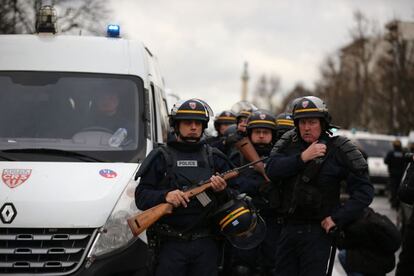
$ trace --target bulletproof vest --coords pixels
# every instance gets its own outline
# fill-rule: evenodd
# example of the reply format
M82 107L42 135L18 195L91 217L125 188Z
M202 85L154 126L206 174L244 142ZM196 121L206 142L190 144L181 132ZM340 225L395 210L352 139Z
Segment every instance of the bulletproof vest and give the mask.
M391 154L388 161L388 168L391 175L392 176L394 176L401 177L406 167L406 161L404 157L404 152L400 150L394 150Z
M406 170L405 174L401 182L398 193L399 197L400 200L405 203L411 205L414 203L414 163L410 163Z
M282 203L282 212L288 215L295 217L295 219L305 218L307 219L318 218L320 215L322 203L322 193L317 186L318 177L324 158L318 158L307 163L305 169L296 175L286 179L281 179L279 185L281 185L282 191L281 199ZM305 149L303 144L300 141L295 130L290 130L283 135L275 145L272 151L273 155L275 153L283 152L289 155L301 152ZM332 146L330 142L328 146L328 151L332 150Z
M209 179L214 172L214 167L211 148L203 145L198 152L187 152L179 151L171 147L163 148L163 151L167 151L168 155L166 160L168 169L167 175L172 174L170 177L172 178L170 183L173 187L185 190L192 186L199 184L204 180Z
M214 172L214 168L212 148L204 144L198 151L190 152L186 152L180 151L172 147L159 147L166 161L167 167L166 175L162 184L165 188L173 190L174 189L187 190L192 186L197 185L211 177ZM211 203L204 207L197 198L192 198L188 204L187 208L180 207L175 209L172 215L164 218L163 221L178 230L188 231L193 229L182 228L183 221L192 221L189 228L199 228L207 227L207 222L204 218L207 216L209 211L213 204ZM214 193L207 191L207 195L214 204Z

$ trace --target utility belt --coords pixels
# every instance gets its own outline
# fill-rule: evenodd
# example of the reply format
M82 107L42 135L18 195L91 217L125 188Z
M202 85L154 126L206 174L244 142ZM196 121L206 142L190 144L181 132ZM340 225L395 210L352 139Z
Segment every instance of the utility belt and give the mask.
M210 230L205 229L201 229L198 231L193 231L189 232L179 231L166 224L159 224L155 226L154 226L153 230L159 235L162 240L173 240L192 241L203 238L212 237L213 237L213 235Z

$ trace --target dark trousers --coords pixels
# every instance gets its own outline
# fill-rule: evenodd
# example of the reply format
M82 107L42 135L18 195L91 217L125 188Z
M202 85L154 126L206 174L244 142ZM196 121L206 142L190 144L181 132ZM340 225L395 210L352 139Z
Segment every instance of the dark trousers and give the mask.
M390 201L392 208L397 209L399 206L398 191L401 180L402 179L402 175L391 175L389 179L389 187L390 197Z
M158 263L155 270L155 276L212 276L217 275L217 270L218 246L216 241L211 238L201 238L192 241L176 240L169 240L163 241L159 252Z
M396 276L403 276L414 275L414 261L413 263L414 257L414 211L411 215L410 220L405 229L402 243L402 247L401 252L399 256L399 261L397 265Z
M263 275L270 275L270 272L274 270L275 263L276 245L282 228L282 224L278 223L277 218L264 218L266 223L266 235L262 243L261 243L256 247L250 250L244 250L233 248L233 257L232 266L244 266L249 267L251 271L255 271L257 269L261 270Z
M287 276L293 276L298 275L303 276L307 275L312 276L325 276L331 247L331 240L330 238L319 224L288 224L283 227L278 241L276 253L276 275Z

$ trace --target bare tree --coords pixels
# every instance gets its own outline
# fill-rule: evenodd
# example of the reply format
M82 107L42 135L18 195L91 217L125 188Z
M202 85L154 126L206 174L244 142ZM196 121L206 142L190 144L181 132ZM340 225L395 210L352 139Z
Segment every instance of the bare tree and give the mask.
M343 74L348 74L349 78L349 91L355 93L354 99L356 100L353 112L359 115L356 126L369 129L372 117L372 104L373 94L375 94L373 82L373 74L372 69L376 60L375 55L378 49L379 42L381 41L379 34L373 33L376 27L359 11L354 12L355 25L351 32L352 42L349 46L342 49L342 54L346 58L342 60L342 66Z
M86 0L80 1L58 0L49 1L57 9L59 30L61 32L77 34L81 32L88 34L103 34L105 22L109 14L109 9L107 8L108 0ZM43 0L3 0L3 3L0 7L0 33L5 34L9 34L18 33L23 34L34 33L36 13L42 5Z
M336 123L345 128L353 128L379 130L384 126L381 123L382 118L377 121L375 116L378 116L376 107L378 100L378 87L376 84L376 79L375 66L378 60L378 55L381 51L381 43L380 34L375 24L370 22L362 13L358 11L354 13L355 25L351 30L351 42L343 48L336 54L327 58L322 65L321 70L321 79L316 83L315 94L325 100ZM381 118L385 114L380 114Z
M259 80L254 91L254 96L252 101L257 107L266 109L272 112L274 112L277 106L275 98L280 91L280 79L277 75L273 75L268 78L264 75L262 75Z
M395 20L386 25L388 32L385 37L388 45L388 51L384 51L384 54L380 60L378 68L379 74L379 85L382 92L382 104L388 107L389 114L386 126L390 133L399 134L406 134L414 127L414 115L412 111L412 104L414 101L414 94L412 93L414 88L414 36L403 33L403 29L414 29L414 23L404 22Z
M335 56L330 56L325 59L320 69L321 79L316 84L314 93L325 101L328 105L329 111L333 118L335 123L343 128L348 128L352 127L352 122L356 120L356 114L351 111L355 109L353 106L356 102L354 93L350 92L346 84L347 80L347 76L340 69L340 60Z
M301 97L313 95L312 91L304 87L305 86L301 83L297 83L291 91L287 93L282 102L282 104L279 108L276 113L287 112L291 113L293 108L292 104L293 100Z

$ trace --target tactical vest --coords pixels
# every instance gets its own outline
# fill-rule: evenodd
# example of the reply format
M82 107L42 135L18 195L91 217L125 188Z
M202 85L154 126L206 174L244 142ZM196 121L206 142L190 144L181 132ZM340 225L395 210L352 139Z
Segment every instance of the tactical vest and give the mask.
M307 163L305 169L297 174L296 176L281 180L283 188L282 203L283 212L299 220L303 219L308 220L319 220L325 216L326 208L335 204L337 199L325 193L328 192L321 189L318 184L319 178L319 173L323 165L324 160L330 155L338 154L352 172L358 174L363 173L367 171L367 164L361 153L357 149L357 147L344 137L338 136L330 138L327 142L327 154L323 159L317 158ZM273 148L272 153L284 152L288 155L295 154L304 150L300 142L297 134L295 130L291 130L283 135Z
M184 152L168 146L161 146L159 149L163 155L167 165L167 169L165 177L161 185L167 189L176 190L174 189L186 190L193 186L197 185L210 178L214 173L213 149L209 146L203 145L199 151L191 152ZM195 228L202 228L208 226L205 218L214 204L215 198L213 192L207 191L206 194L211 201L207 206L203 206L197 198L192 198L188 204L187 208L180 207L175 209L172 215L167 216L163 221L178 230L182 230L186 231ZM183 229L183 221L192 221L190 225L186 224Z

